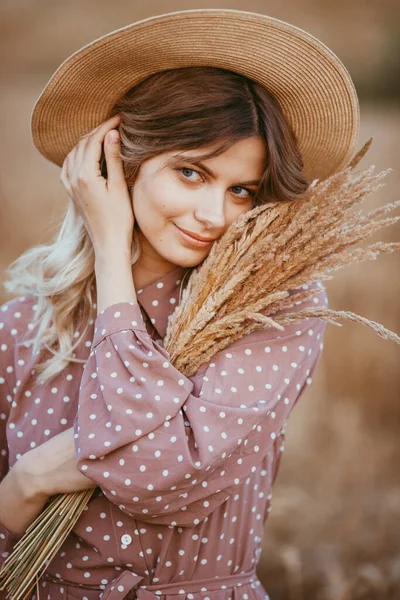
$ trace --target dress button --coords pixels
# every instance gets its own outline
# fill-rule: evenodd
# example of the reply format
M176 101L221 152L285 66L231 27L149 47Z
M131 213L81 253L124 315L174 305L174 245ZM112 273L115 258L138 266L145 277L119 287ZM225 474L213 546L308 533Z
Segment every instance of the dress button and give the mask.
M121 538L121 543L124 545L128 545L132 543L132 537L128 534L124 534Z

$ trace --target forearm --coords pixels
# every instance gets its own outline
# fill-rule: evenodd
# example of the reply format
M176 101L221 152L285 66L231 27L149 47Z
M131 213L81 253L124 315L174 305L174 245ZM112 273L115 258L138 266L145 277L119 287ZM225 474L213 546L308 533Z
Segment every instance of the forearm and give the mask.
M32 481L34 486L38 493L48 497L58 494L65 494L77 492L97 487L96 483L82 474L78 469L75 451L74 433L73 426L58 434L41 445L28 452L21 458L25 458L25 471L28 473L26 479Z
M29 486L23 472L17 468L18 462L9 472L0 484L0 523L13 534L23 534L40 513L43 509L49 497Z
M22 457L10 471L0 484L0 523L12 533L23 533L41 512L49 498L56 493L69 493L80 490L96 487L95 483L87 478L77 470L72 427ZM115 246L96 251L95 269L97 290L97 313L118 302L138 302L133 280L130 253L122 244L119 248ZM30 485L37 481L37 485Z
M132 269L130 258L130 253L127 248L121 249L114 246L108 250L103 247L102 250L96 250L95 269L97 292L97 315L110 305L121 302L132 302L137 303L137 298L133 280Z

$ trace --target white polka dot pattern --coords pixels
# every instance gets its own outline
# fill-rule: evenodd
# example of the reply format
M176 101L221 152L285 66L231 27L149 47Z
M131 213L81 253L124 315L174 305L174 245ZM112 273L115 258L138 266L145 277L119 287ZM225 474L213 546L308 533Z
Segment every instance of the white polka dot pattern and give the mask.
M168 353L148 336L138 304L120 303L109 307L96 318L93 348L82 376L77 419L74 424L79 468L90 478L97 482L107 497L129 515L150 522L190 526L214 511L264 457L286 420L319 354L315 336L325 326L316 318L279 337L271 330L245 336L228 349L218 353L205 371L201 387L194 391L194 383L177 371L169 361ZM179 488L180 494L170 493Z
M162 344L169 318L179 298L180 283L185 270L180 267L138 292L139 305L123 302L112 305L90 322L90 330L76 349L76 356L86 360L85 364L72 363L45 386L38 385L34 369L41 356L33 354L29 338L33 329L34 297L18 298L0 307L0 478L24 453L67 428L74 427L78 469L100 486L47 571L48 580L41 583L52 597L61 600L60 581L72 582L86 586L84 594L91 600L114 581L122 556L125 565L155 585L252 571L260 555L264 523L271 508L272 488L284 447L284 428L294 405L311 380L323 347L324 322L316 318L286 327L283 333L270 329L248 334L218 354L193 377L187 378L172 365ZM0 565L19 537L0 525ZM315 294L303 307L328 304L321 282L314 282ZM231 589L210 592L210 600L231 600ZM190 600L204 599L204 592L186 594ZM239 597L245 600L252 591L247 583ZM264 591L254 589L259 600L267 598Z

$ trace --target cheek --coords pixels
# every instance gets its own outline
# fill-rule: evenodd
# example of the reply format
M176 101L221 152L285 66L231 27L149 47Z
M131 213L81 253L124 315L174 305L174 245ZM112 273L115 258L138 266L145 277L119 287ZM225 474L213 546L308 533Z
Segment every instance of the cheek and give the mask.
M150 181L145 181L133 191L133 207L136 219L140 228L149 226L153 229L169 220L174 220L174 218L188 211L188 194L179 186L174 184L162 177L158 177Z
M239 218L243 214L253 209L252 200L247 203L239 204L233 204L228 205L227 209L226 218L226 229Z

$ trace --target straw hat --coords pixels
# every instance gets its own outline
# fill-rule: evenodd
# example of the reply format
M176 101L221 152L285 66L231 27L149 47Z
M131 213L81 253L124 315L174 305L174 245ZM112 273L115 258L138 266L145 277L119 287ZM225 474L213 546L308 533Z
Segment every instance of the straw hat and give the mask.
M319 40L298 27L262 14L230 9L194 9L162 14L138 21L104 35L75 52L63 62L50 79L34 106L31 118L31 127L34 144L47 159L61 166L66 156L82 136L107 119L114 104L127 90L156 72L190 66L214 66L234 71L260 83L278 100L297 137L307 177L322 179L344 166L354 152L359 129L359 107L355 87L347 70L337 56Z

